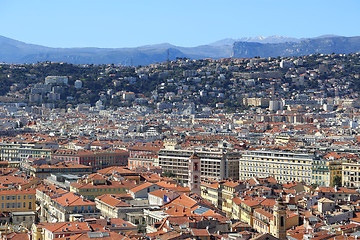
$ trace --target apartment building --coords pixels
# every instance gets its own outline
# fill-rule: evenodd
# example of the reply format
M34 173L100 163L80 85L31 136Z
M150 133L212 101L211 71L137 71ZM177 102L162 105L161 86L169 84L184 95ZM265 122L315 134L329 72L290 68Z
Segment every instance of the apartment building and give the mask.
M24 163L23 168L23 169L27 171L31 176L36 177L42 179L44 179L48 177L52 174L61 173L61 174L65 174L84 175L89 174L92 172L92 168L89 166L87 166L75 163L69 162L62 162L52 165L46 165L48 164L40 165L26 166Z
M35 211L36 206L35 205L35 198L36 190L34 189L30 189L26 190L4 190L0 191L0 203L1 211L31 211Z
M95 199L96 206L100 211L102 216L106 218L112 218L129 219L132 217L138 218L135 215L141 216L144 209L150 209L149 202L146 200L133 200L129 194L105 194L100 196Z
M348 161L342 163L342 186L344 187L359 188L360 186L360 163L357 161L352 161L348 160Z
M240 203L240 211L241 221L246 223L250 225L251 226L253 226L253 218L254 210L261 207L261 201L262 203L263 199L248 199L250 200L245 200Z
M224 213L225 212L227 217L231 218L232 215L233 199L235 197L235 193L239 192L240 190L245 188L245 185L240 182L236 181L225 181L224 183L220 184L221 186L221 200L222 204L221 209Z
M93 231L91 227L88 222L60 222L52 223L42 222L40 223L34 223L31 228L31 235L32 239L43 240L51 240L59 238L64 238L72 236L83 233L89 233Z
M95 150L97 151L83 150L78 151L70 150L57 150L52 156L53 159L61 161L73 162L79 164L90 166L97 168L103 168L113 166L127 166L128 162L128 157L129 155L127 151L115 149L116 150Z
M121 197L116 197L119 195L113 194L105 194L95 198L96 207L100 210L102 216L105 216L109 218L125 218L128 211L124 211L124 209L128 210L130 208L131 210L132 206L121 200Z
M129 153L129 157L135 157L139 155L157 155L159 151L162 148L159 146L131 146L133 147L128 147L127 149Z
M47 76L45 79L45 84L68 84L68 77L66 76Z
M302 182L309 184L311 183L312 165L314 160L319 158L313 154L307 154L295 152L283 151L254 150L245 152L240 160L239 167L239 179L242 180L248 179L252 177L264 177L271 176L275 178L278 182L283 183L295 181Z
M159 165L164 172L167 171L173 173L180 183L187 185L189 177L189 157L195 152L200 159L201 165L200 163L201 179L208 178L219 180L230 178L236 180L239 178L239 160L241 157L241 153L236 151L224 148L204 148L206 147L195 149L183 149L176 145L167 145L165 142L165 148L160 150L158 157Z
M50 219L47 221L54 222L62 222L69 221L71 215L75 215L77 217L82 217L86 218L99 217L100 213L97 209L95 203L84 198L72 192L69 192L59 197L55 198L51 200L51 204L49 206Z
M40 204L40 216L39 216L41 221L46 221L51 218L51 214L49 210L50 206L53 204L51 200L61 196L68 193L69 192L61 188L51 185L41 184L37 186L36 191L36 199Z
M120 194L125 193L130 189L136 186L136 183L132 181L113 181L95 182L98 180L93 180L89 181L72 183L70 187L70 191L78 194L84 196L84 198L91 200L93 200L97 197L104 194Z
M220 200L221 198L220 184L219 182L211 183L202 182L201 185L201 196L205 199L210 202L216 207L220 208L221 204L222 205Z
M336 178L337 177L341 178L342 168L342 160L340 159L335 159L321 158L319 159L315 159L313 163L312 170L312 183L322 187L329 187L333 185Z
M0 160L2 161L17 162L21 162L30 158L50 158L52 153L58 148L58 144L50 142L36 143L37 142L31 143L32 142L27 143L11 142L8 143L3 141L0 145Z
M245 188L244 184L238 181L226 180L220 182L216 182L211 184L204 182L201 183L201 196L205 199L213 204L220 209L225 213L227 217L231 217L233 209L233 199L236 193Z
M153 167L155 166L155 162L157 162L157 155L136 155L138 156L130 157L129 156L128 163L128 168L132 170L132 169L141 168L139 167L148 168Z

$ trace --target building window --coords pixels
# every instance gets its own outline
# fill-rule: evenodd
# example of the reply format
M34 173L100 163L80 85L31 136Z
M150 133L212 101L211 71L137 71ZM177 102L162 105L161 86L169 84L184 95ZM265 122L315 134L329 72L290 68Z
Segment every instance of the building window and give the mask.
M281 216L280 219L280 226L283 227L284 225L284 216Z
M194 171L198 171L198 163L196 161L194 164Z

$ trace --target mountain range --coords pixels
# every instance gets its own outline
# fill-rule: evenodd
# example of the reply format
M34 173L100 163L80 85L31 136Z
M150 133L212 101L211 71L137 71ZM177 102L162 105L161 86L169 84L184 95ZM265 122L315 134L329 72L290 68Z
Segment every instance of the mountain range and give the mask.
M315 53L343 53L360 52L360 37L346 37L331 35L326 35L315 38L303 39L291 38L279 36L244 38L234 39L229 38L205 45L193 47L184 47L172 45L167 43L130 48L54 48L31 44L0 36L0 62L11 63L33 63L46 61L61 62L66 62L76 64L116 64L137 66L166 61L167 59L174 60L178 58L202 59L207 58L225 58L230 57L239 58L243 58L259 56L263 57L294 56L305 55Z
M289 42L279 43L265 44L254 42L236 42L233 44L231 57L236 58L248 58L256 56L265 57L274 57L281 56L279 57L298 56L307 55L316 53L327 54L335 53L340 54L356 53L360 52L360 37L351 37L329 36L317 38L306 39L296 42Z

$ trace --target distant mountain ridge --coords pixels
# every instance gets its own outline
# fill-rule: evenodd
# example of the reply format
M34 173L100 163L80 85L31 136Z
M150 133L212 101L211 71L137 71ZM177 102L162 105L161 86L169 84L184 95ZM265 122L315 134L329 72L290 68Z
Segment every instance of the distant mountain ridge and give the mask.
M251 42L235 42L233 45L233 51L230 57L237 58L251 58L256 56L265 57L278 57L299 56L313 54L317 53L328 54L335 53L340 54L344 54L360 52L360 37L352 37L330 36L322 36L316 38L306 39L296 42L272 43L265 44L261 43Z
M0 37L0 62L13 63L33 63L45 61L66 62L76 64L109 64L136 65L145 65L153 63L166 61L167 59L174 60L178 57L185 57L193 59L212 58L217 58L230 57L232 46L214 46L206 45L194 47L182 47L176 46L166 43L153 45L149 45L133 48L96 48L92 47L82 48L54 48L31 44L26 43L1 36Z
M224 39L210 44L193 47L184 47L172 45L168 43L149 45L132 48L97 48L93 47L81 48L55 48L25 43L23 42L0 36L0 62L11 63L33 63L46 61L61 62L66 62L76 64L108 64L112 63L116 64L137 66L166 61L167 59L174 60L178 57L186 57L191 59L218 58L225 58L229 57L242 58L260 56L264 57L291 56L305 55L315 53L341 53L360 52L360 37L344 37L332 35L327 35L315 38L305 39L301 39L276 36L233 39Z
M293 42L297 42L301 41L301 39L286 37L274 35L275 36L262 37L264 36L250 37L245 37L237 39L229 38L223 39L210 44L208 44L214 46L227 45L232 45L236 42L249 42L268 43L278 43Z

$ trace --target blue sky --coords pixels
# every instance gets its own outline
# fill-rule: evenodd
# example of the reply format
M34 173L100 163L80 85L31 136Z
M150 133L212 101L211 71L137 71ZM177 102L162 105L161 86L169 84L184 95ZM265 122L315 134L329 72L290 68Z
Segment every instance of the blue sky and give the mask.
M343 1L333 0L245 0L117 0L16 0L0 0L0 35L29 43L53 47L130 47L167 42L178 46L195 46L209 43L226 38L234 38L277 35L300 38L305 37L314 37L326 34L333 34L345 36L360 36L358 25L360 21L360 0Z

